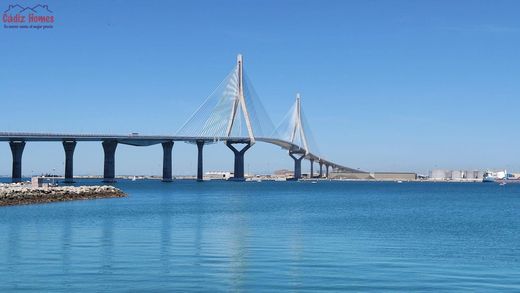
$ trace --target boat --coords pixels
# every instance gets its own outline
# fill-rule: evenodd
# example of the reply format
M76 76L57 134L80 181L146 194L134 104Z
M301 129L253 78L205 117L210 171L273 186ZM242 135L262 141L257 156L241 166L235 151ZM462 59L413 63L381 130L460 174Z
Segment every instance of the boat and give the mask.
M491 175L487 175L486 177L486 173L483 178L482 182L487 183L494 182L496 181L496 177Z
M501 180L507 177L507 172L505 171L494 172L492 171L486 171L483 176L483 178L482 182L486 183L490 183L495 182L498 180Z
M498 183L501 185L505 185L507 181L507 183L520 183L520 178L514 178L516 177L512 174L507 173L507 171L503 170L505 171L494 172L490 171L486 171L483 178L482 182L491 183L491 182Z

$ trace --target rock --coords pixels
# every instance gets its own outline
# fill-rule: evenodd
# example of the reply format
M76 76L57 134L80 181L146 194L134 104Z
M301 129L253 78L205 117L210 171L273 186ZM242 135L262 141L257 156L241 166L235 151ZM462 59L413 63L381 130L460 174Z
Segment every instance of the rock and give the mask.
M0 183L0 206L37 203L42 203L73 200L92 199L104 198L123 197L127 195L119 189L112 186L80 186L76 187L72 186L54 187L43 188L33 187L26 183L18 183L8 184Z

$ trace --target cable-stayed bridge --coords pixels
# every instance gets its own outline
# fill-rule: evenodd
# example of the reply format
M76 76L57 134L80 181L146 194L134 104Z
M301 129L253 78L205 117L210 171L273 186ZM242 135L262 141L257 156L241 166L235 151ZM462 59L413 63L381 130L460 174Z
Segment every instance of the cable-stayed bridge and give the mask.
M172 151L174 142L181 141L196 144L198 149L197 180L203 180L203 149L206 144L224 142L234 154L234 180L244 180L244 156L247 150L257 142L269 143L285 149L294 160L294 179L301 179L301 163L303 159L309 159L311 168L310 175L314 175L314 161L320 165L319 177L328 177L329 167L338 171L361 172L324 158L319 151L302 109L301 97L297 93L295 102L279 125L275 127L268 115L244 70L242 56L238 55L236 65L219 85L173 136L165 135L158 136L133 134L129 135L40 133L0 132L0 141L9 141L13 159L12 174L13 182L22 178L22 155L26 142L35 141L62 141L65 152L65 181L73 182L73 154L77 142L86 141L101 141L104 151L104 181L111 182L115 177L115 152L118 144L138 146L148 146L162 143L163 151L163 181L172 181ZM325 174L322 173L325 165Z

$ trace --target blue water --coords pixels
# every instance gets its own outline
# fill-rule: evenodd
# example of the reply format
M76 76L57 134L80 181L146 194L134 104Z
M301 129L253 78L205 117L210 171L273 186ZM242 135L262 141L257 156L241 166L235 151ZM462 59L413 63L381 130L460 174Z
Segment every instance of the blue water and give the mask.
M0 292L17 290L70 292L115 291L311 291L331 290L340 291L520 291L520 184L501 186L494 184L321 182L314 184L307 182L203 182L179 181L172 183L153 181L120 181L116 185L128 193L128 198L107 199L0 208Z

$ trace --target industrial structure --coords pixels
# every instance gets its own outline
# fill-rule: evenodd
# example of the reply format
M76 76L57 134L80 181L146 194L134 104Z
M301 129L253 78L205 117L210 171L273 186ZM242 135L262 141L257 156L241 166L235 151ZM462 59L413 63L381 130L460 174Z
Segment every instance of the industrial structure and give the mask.
M480 181L483 179L485 171L473 170L453 170L435 169L431 170L429 175L429 179L435 181Z

